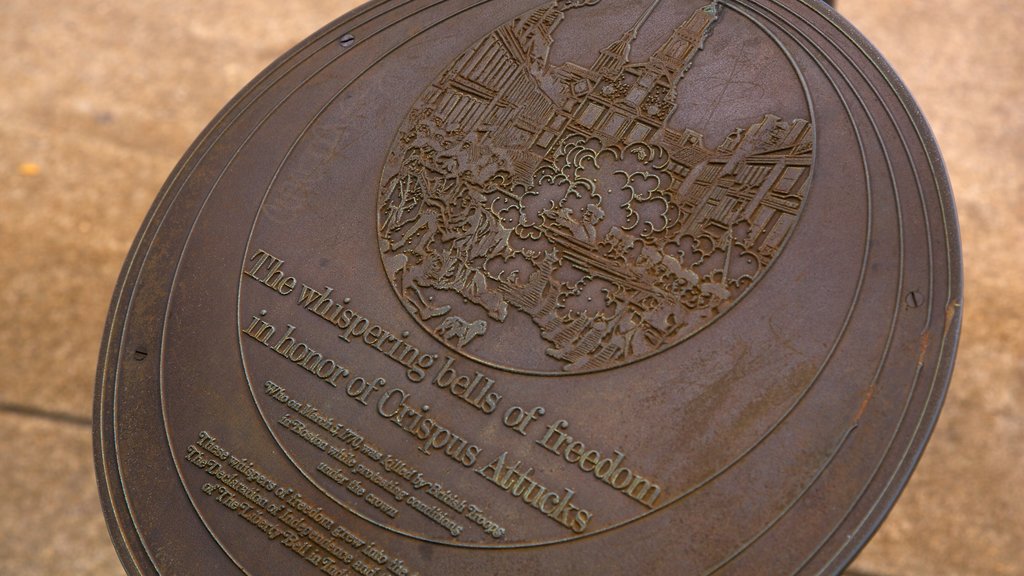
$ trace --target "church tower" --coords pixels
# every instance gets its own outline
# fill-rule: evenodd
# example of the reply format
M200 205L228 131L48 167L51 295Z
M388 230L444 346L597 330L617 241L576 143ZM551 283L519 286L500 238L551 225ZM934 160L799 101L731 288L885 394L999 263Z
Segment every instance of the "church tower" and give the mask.
M596 62L592 68L596 72L607 77L615 77L622 71L625 64L629 62L629 56L632 44L636 39L640 29L649 18L661 0L654 0L653 2L630 29L626 30L620 38L601 51Z
M637 142L656 143L668 138L682 139L683 135L670 131L668 124L677 104L677 85L701 49L719 15L719 0L699 8L670 34L664 42L645 62L630 62L630 51L641 29L660 5L660 0L653 0L632 26L600 52L591 67L587 68L572 62L564 63L553 71L559 85L558 109L535 138L531 149L538 158L553 158L558 154L560 144L570 135L595 138L607 145Z
M657 127L660 133L676 108L678 97L678 84L703 46L705 41L718 18L720 9L718 0L696 10L688 19L671 33L668 38L646 62L630 66L640 76L626 98L630 105L635 105L640 119Z
M718 18L720 7L717 0L693 13L689 19L675 30L664 44L650 57L649 64L653 72L655 70L665 75L671 84L676 84L689 65L695 55L703 46L712 26Z

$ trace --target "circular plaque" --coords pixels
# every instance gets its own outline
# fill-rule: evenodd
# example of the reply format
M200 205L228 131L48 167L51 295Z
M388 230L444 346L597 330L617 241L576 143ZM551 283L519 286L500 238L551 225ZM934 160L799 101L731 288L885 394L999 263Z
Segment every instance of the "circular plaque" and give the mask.
M960 249L952 198L935 142L905 89L875 50L832 10L813 0L531 0L527 2L387 0L366 5L318 32L257 77L206 129L167 181L129 255L110 312L96 388L96 458L102 498L115 545L130 574L368 575L549 574L837 574L869 539L905 484L934 424L950 377L960 323Z

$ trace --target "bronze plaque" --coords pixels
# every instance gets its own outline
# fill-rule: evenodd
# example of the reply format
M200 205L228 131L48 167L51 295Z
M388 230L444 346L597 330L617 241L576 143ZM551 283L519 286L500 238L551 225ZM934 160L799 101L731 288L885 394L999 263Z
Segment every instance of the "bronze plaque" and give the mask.
M914 103L880 56L841 17L817 0L447 0L387 0L362 6L305 41L252 82L201 135L167 182L132 248L112 305L97 384L96 455L100 488L115 546L130 574L366 575L553 574L815 574L840 572L875 530L903 487L933 427L950 377L960 321L960 251L952 198L937 149Z

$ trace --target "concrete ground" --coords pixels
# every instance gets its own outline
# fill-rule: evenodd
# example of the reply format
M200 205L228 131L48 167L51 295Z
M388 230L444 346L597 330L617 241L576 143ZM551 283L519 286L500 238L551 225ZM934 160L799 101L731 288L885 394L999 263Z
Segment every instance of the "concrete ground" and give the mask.
M93 476L90 420L95 364L109 298L128 247L160 185L193 138L241 86L284 50L355 4L350 0L244 0L201 1L3 0L0 9L0 79L0 423L0 575L116 574L122 572L104 527ZM958 364L943 416L913 480L881 530L853 566L853 573L879 575L1023 575L1024 561L1024 275L1016 265L1024 238L1024 3L1017 0L840 0L839 8L886 54L919 100L945 152L961 218L966 276L966 312Z

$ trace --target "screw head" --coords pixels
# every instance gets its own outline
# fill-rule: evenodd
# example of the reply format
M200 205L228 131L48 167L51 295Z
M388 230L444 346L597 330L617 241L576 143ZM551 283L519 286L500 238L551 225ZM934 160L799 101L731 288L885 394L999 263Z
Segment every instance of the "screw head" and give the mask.
M917 308L921 306L923 300L920 292L915 290L908 293L905 300L907 308Z

